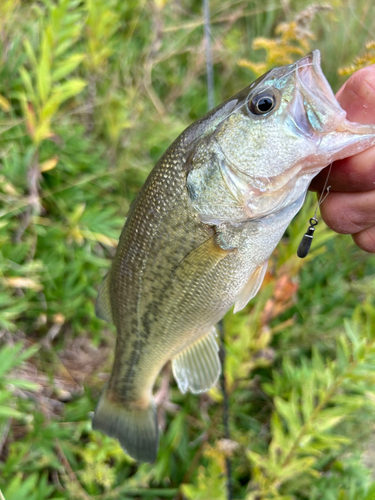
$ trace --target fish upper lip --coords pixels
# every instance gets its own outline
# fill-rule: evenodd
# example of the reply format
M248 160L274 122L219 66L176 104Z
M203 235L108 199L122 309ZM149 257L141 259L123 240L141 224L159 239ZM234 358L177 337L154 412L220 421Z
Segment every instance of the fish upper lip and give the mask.
M346 113L339 104L327 80L322 71L320 64L320 52L316 49L315 51L296 63L296 91L300 93L303 98L303 102L307 118L314 132L318 135L321 133L328 133L336 130L345 119Z

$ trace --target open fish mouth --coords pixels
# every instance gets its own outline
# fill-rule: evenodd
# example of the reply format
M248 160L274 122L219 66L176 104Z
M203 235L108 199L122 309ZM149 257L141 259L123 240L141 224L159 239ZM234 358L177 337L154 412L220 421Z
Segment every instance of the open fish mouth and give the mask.
M237 99L235 110L222 121L209 139L205 138L191 160L196 166L188 172L187 185L192 205L204 223L242 222L261 218L279 211L299 200L312 178L333 161L355 154L375 144L375 125L363 125L351 122L346 117L346 112L342 109L321 69L319 51L315 50L300 60L287 66L273 69L234 97ZM203 160L207 161L207 168Z
M319 49L314 51L295 63L296 82L294 95L289 107L290 119L299 132L316 145L316 152L307 160L311 161L310 168L314 169L315 165L326 161L327 163L348 156L348 150L352 154L356 154L355 144L361 144L358 149L363 149L363 144L372 142L375 129L374 125L366 125L352 122L346 119L346 112L342 109L321 69Z
M298 129L305 135L311 138L319 134L326 134L336 130L344 122L347 113L340 107L330 86L322 71L320 64L320 52L315 50L296 63L296 83L294 97L290 108L291 116Z

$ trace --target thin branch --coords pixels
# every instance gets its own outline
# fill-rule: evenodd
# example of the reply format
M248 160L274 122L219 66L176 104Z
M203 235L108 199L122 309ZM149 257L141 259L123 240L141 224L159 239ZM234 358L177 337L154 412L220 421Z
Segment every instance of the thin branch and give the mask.
M243 18L274 11L282 8L282 5L272 5L264 8L256 8L249 11L243 11L243 9L238 9L230 14L226 14L222 16L211 18L211 23L223 23L223 22L236 20L240 17ZM166 27L164 30L165 33L172 32L184 29L194 29L203 25L204 23L204 19L200 18L195 21L191 21L178 25ZM237 13L240 12L240 15Z
M157 55L160 50L163 31L163 22L158 8L152 4L153 12L153 29L154 37L150 45L147 57L144 66L143 85L153 104L162 119L167 115L167 111L163 103L154 89L152 83L152 72Z
M205 49L206 62L207 80L208 104L208 110L211 110L214 106L214 84L213 63L212 59L211 38L210 12L209 9L209 0L203 0L204 6L204 27Z
M85 500L91 500L92 498L84 489L75 474L70 464L63 451L58 439L54 439L57 455L61 462L69 478L69 480L77 486L78 492L80 499Z
M7 439L11 424L11 419L8 419L4 425L2 435L0 438L0 456L1 456L3 449L3 447ZM1 496L0 499L1 500Z
M229 400L227 391L225 369L226 354L225 343L225 338L223 320L221 320L218 325L219 332L220 338L220 349L221 371L220 384L223 397L223 417L224 435L225 439L230 440L229 419ZM230 457L226 455L225 459L227 479L227 500L233 500L233 492L232 469L232 465Z
M39 197L39 179L40 175L39 166L39 152L40 151L36 150L33 155L29 168L27 175L28 193L28 205L26 211L22 215L22 221L14 236L14 242L19 243L24 233L28 227L31 221L33 215L39 215L41 208Z
M210 23L209 0L203 0L204 14L204 31L205 53L206 62L207 82L208 104L208 110L211 110L214 106L214 78L212 54L211 41L211 28ZM220 338L221 379L220 377L221 388L223 396L223 414L224 438L230 440L229 421L229 401L226 386L225 363L226 356L223 321L221 320L218 325ZM226 471L227 477L227 496L228 500L233 500L232 467L230 456L225 456Z

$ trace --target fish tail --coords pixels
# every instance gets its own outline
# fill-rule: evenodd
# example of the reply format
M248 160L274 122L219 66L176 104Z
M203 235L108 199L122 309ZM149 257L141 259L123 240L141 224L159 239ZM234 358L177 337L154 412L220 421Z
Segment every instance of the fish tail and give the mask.
M103 391L96 407L91 427L95 430L99 430L111 437L117 438L125 452L129 454L134 459L141 462L154 462L157 455L159 439L158 424L156 409L154 401L150 398L143 398L134 402L124 403L106 386Z

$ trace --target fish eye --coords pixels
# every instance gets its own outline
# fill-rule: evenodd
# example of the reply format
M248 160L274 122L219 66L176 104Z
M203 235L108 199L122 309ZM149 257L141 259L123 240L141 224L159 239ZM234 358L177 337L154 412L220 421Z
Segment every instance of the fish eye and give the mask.
M263 115L273 110L276 104L276 100L274 96L270 93L263 93L255 96L251 98L248 102L248 108L251 113L255 115Z

